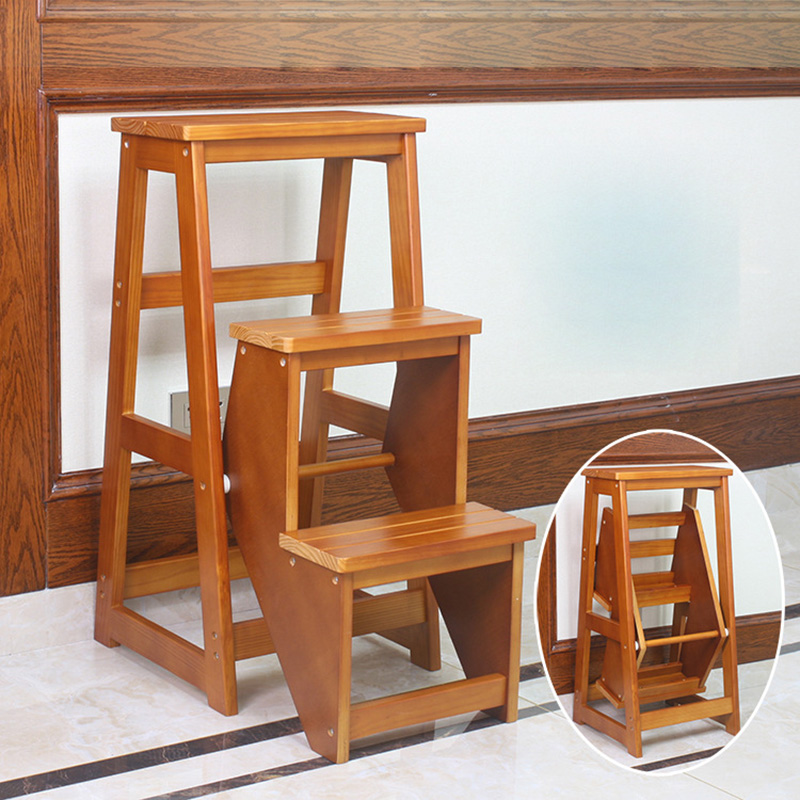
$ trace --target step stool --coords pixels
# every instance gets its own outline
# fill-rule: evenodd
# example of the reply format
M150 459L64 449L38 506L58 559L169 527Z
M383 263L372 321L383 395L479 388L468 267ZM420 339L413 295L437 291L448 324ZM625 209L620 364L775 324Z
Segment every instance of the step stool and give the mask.
M204 691L211 706L224 714L236 714L235 660L275 651L263 619L232 624L229 579L247 576L238 548L228 548L214 320L214 303L311 294L313 314L338 312L353 159L360 158L386 163L394 303L399 308L423 304L415 134L425 129L424 119L362 112L320 112L115 118L111 127L122 134L105 449L102 491L95 637L103 644L128 646ZM212 163L324 158L323 179L316 256L308 262L211 268L206 165ZM132 565L125 563L132 451L192 477L196 512L197 554ZM183 306L192 430L190 437L134 413L138 337L141 309ZM329 369L308 374L300 461L324 461L330 420L356 417L362 433L379 426L384 412L333 392ZM181 271L142 274L148 174L152 170L175 174L181 258ZM124 599L200 585L204 644L200 648L125 607ZM428 589L424 614L417 608L422 590L418 584L413 589L413 615L391 619L394 628L405 619L415 643L411 659L432 669L439 667L438 623ZM319 521L322 498L322 474L303 482L298 512L306 526ZM381 614L366 614L373 627L381 624Z
M642 756L642 731L704 718L714 718L724 723L728 733L736 734L740 727L728 486L729 468L683 465L669 466L587 468L582 472L586 479L573 721L588 724L622 743L634 757ZM674 512L629 515L627 492L683 488L683 508ZM697 505L697 494L700 489L713 491L714 501L719 589L715 584ZM647 639L639 610L647 606L673 605L672 632ZM606 637L601 674L590 686L588 682L592 631ZM672 556L670 570L635 574L631 565L636 558ZM722 697L704 698L706 680L721 652L724 686ZM675 538L631 540L631 530L678 527ZM624 709L624 724L590 704L605 699L618 709ZM599 514L599 496L611 497L611 506ZM596 601L607 613L594 611ZM648 704L667 704L652 709Z
M232 483L229 498L233 527L311 748L334 762L347 761L351 741L379 732L470 711L486 710L506 721L515 720L519 675L520 606L524 540L535 537L534 525L474 503L466 504L467 394L469 335L480 330L480 320L424 307L232 324L230 334L239 340L224 440L227 473ZM346 467L385 467L402 510L399 514L302 529L298 525L299 484L340 464L299 464L300 372L387 361L397 361L397 378L386 421L383 452ZM351 705L351 644L358 604L368 587L427 577L465 670L465 680Z

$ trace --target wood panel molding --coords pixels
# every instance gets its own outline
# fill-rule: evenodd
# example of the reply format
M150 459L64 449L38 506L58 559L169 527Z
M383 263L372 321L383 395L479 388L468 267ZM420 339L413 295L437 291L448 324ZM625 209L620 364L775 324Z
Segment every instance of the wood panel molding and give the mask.
M469 498L503 510L554 503L577 470L598 450L624 435L647 429L669 429L695 435L720 449L744 470L796 462L800 453L800 432L796 423L800 409L800 377L794 377L560 408L473 420L470 425ZM186 477L156 464L136 466L131 510L129 556L132 561L191 552L194 547L192 489ZM97 470L61 476L47 504L49 585L53 586L94 580L101 472ZM325 522L388 513L397 509L387 478L381 469L360 473L348 473L326 479ZM357 436L333 440L331 458L358 457L379 451L377 443Z
M601 2L554 0L529 4L521 0L421 0L415 3L332 0L311 5L291 0L258 3L247 0L211 0L197 3L180 0L141 0L137 2L78 0L48 0L42 15L42 70L44 87L57 89L99 70L125 71L230 69L235 71L373 69L419 70L698 69L800 68L800 3L796 0L763 0L757 4L733 0L698 2L675 0L657 5L631 0Z

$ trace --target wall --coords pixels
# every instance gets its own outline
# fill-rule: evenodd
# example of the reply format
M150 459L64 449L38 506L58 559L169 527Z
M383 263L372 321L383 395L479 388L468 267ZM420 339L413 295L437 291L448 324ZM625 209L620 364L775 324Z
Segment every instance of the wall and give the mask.
M427 302L484 317L484 333L474 344L470 415L474 417L799 373L794 345L800 326L795 312L800 294L800 230L793 218L800 201L800 162L795 143L800 124L800 98L743 98L588 102L397 106L384 109L427 117L429 130L418 138ZM110 132L108 113L59 115L60 244L63 471L87 469L101 464L118 137ZM313 247L318 178L315 165L217 165L211 174L212 244L217 264L307 257ZM345 306L389 305L387 222L380 166L357 164L346 269ZM180 312L163 309L143 331L139 410L167 422L169 392L185 389ZM169 268L177 264L173 192L165 176L153 176L146 256L149 269ZM265 315L261 308L228 308L217 318L223 377L229 368L232 350L226 339L227 320ZM349 375L342 388L382 398L391 375L384 371L379 379ZM268 313L303 313L295 302L270 308Z

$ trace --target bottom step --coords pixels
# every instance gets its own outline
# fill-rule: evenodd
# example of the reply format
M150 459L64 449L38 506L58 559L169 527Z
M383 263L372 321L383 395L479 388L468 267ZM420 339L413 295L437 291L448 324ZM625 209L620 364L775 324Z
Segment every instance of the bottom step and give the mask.
M697 677L690 677L683 674L681 662L672 662L664 664L646 666L638 670L639 705L689 696L705 690ZM611 690L601 676L594 684L594 691L590 692L590 699L605 698L617 708L621 708L624 704L624 698Z

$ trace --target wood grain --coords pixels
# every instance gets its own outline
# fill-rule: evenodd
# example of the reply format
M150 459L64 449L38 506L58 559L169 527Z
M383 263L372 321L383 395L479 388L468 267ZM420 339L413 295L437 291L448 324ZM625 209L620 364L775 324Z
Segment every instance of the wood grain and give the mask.
M37 133L38 47L34 25L35 6L29 3L5 4L0 12L0 115L3 133L0 139L0 253L2 276L0 295L0 474L0 595L44 589L46 579L44 494L47 446L44 409L46 381L51 362L45 308L48 289L44 274L44 240L40 232L44 214L44 195L41 185L42 164Z

